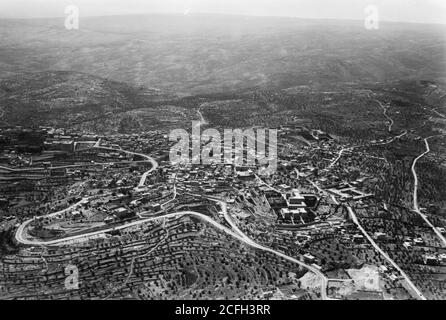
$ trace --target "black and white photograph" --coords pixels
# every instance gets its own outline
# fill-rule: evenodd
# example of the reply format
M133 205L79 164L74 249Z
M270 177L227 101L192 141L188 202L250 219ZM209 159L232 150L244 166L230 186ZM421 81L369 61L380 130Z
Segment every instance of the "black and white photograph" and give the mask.
M165 302L164 313L184 319L217 317L254 316L259 319L275 315L283 304L295 308L311 300L364 301L446 300L446 0L0 0L0 300L67 301L147 301L147 307Z

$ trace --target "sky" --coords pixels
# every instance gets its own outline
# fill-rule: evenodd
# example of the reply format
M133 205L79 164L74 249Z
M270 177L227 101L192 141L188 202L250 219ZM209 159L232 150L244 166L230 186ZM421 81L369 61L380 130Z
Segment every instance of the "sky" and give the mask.
M80 16L94 16L157 13L170 13L181 14L206 13L275 16L283 16L322 19L348 19L363 20L367 14L363 10L369 5L374 5L379 9L380 21L394 21L428 23L446 23L446 0L0 0L0 18L9 18L60 17L64 16L65 7L69 5L75 5L79 8Z

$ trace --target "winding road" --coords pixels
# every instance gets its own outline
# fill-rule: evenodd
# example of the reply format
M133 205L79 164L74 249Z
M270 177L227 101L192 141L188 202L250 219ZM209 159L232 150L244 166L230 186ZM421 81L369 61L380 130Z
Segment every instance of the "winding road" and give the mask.
M200 117L200 121L199 122L201 126L207 125L208 123L204 117L202 113L200 107L197 111L197 113L198 113Z
M121 152L135 156L138 156L144 158L147 162L151 162L152 166L150 170L149 170L143 174L138 185L138 187L143 187L149 174L156 170L158 167L158 163L151 157L144 154L138 153L133 152L121 149L116 149L107 147L99 146L95 146L94 148L103 150L112 151L116 151Z
M445 135L436 135L424 139L426 151L417 157L414 161L411 168L413 175L414 179L413 202L413 206L414 210L426 223L434 232L441 241L446 248L446 239L436 227L431 223L426 215L422 213L419 206L418 199L419 180L416 171L416 166L418 161L425 156L431 151L428 140L437 137Z
M398 270L398 271L405 280L408 285L412 290L414 294L418 299L422 300L426 300L426 299L419 289L416 287L407 275L388 255L381 249L367 232L362 226L359 221L354 211L351 207L346 207L353 222L372 245L376 251L380 253L394 268ZM317 185L317 184L309 180L308 180L312 185L320 191L328 195L328 193ZM333 196L333 200L336 204L340 204L339 203Z
M99 149L103 150L124 152L124 153L142 157L147 161L152 163L152 167L146 172L142 176L138 185L139 187L144 185L147 178L149 174L158 168L158 164L155 159L154 159L149 156L142 154L124 150L98 146L94 149ZM51 245L54 243L48 242L38 242L26 239L23 235L26 227L32 222L34 221L34 218L26 221L21 224L18 228L15 234L15 238L17 242L28 245ZM67 208L60 211L49 214L38 218L51 218L75 209L77 207L87 202L94 197L85 197L77 203ZM9 170L13 170L15 169L3 168ZM102 230L101 232L96 234L103 234Z
M328 284L328 278L318 269L308 265L296 259L287 256L288 258L287 260L297 263L302 266L303 266L317 275L321 280L321 300L336 300L334 299L328 298L326 293ZM241 231L235 224L232 220L229 215L226 211L226 203L223 210L223 214L226 220L231 226L233 228L243 235L243 237L252 242L252 240ZM282 192L265 182L260 177L256 175L256 177L260 183L266 186L270 189L282 195ZM278 253L283 254L279 252ZM268 249L271 250L273 249Z
M36 246L48 244L45 242L33 241L25 239L23 235L24 235L25 228L32 222L34 221L34 218L26 221L21 224L16 231L15 236L16 241L22 244L29 245L38 245ZM69 211L73 210L77 207L87 202L90 198L87 197L85 198L65 209L39 217L40 218L51 218L65 213Z
M326 300L326 296L328 280L324 274L314 267L306 264L301 261L286 255L278 251L263 246L255 242L242 232L235 224L229 216L227 212L227 207L226 202L218 201L221 205L224 217L234 230L232 230L218 223L211 218L201 213L191 211L187 211L172 213L160 216L142 219L129 223L118 226L97 231L78 235L49 241L29 240L24 237L25 229L34 219L27 220L19 226L15 234L15 238L17 242L25 245L36 246L55 246L72 244L78 241L103 235L109 232L116 231L143 224L150 222L172 218L182 217L187 215L196 217L203 221L224 232L234 238L253 248L274 254L275 255L303 267L317 275L321 280L321 299ZM113 151L119 151L134 155L141 156L152 163L152 168L148 171L144 173L138 186L143 186L148 175L158 168L158 163L152 158L146 155L123 150L119 150L111 148L95 146L96 148ZM77 203L63 210L42 216L44 218L53 217L67 212L89 201L93 197L86 197Z
M379 100L375 100L380 106L383 110L383 114L387 119L389 122L388 128L389 134L392 130L392 126L394 125L394 120L387 114L389 107L390 106L384 106Z
M332 162L327 168L328 169L329 169L335 166L336 163L340 160L343 155L344 152L346 151L350 151L354 148L342 148L339 152L337 158L335 158Z
M339 161L346 151L352 151L357 148L366 147L366 145L359 145L355 146L349 147L344 147L339 151L338 155L330 164L326 169L330 169L334 167L338 161ZM392 143L396 140L399 139L408 134L408 133L409 132L405 131L404 132L398 135L393 137L389 140L387 141L374 143L370 143L369 146L380 146L387 145ZM383 160L387 161L386 159Z
M253 248L268 252L299 265L318 275L321 279L321 299L327 299L326 293L327 283L328 279L316 268L284 254L256 243L242 233L240 234L218 223L208 216L197 212L189 211L172 213L161 216L143 219L115 227L98 231L65 238L49 241L32 241L24 239L21 236L20 230L23 231L23 229L18 230L16 234L16 240L23 244L38 246L38 245L49 246L67 245L75 242L78 240L92 238L96 236L104 234L108 232L120 230L139 225L160 220L185 216L192 216L198 218L203 221L224 232L234 238Z
M307 269L315 274L320 278L321 282L321 286L320 291L322 300L327 300L327 294L326 296L327 289L328 279L321 271L314 267L306 264L301 261L286 255L278 251L268 248L256 243L239 229L230 216L227 211L227 204L222 201L216 201L221 205L223 214L225 219L230 225L235 232L240 238L237 239L252 247L257 249L275 254L275 255L297 264Z

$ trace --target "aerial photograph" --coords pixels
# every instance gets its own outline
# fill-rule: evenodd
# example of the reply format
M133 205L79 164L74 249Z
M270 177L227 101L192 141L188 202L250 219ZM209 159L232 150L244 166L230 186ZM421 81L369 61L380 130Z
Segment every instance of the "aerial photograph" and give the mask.
M307 300L446 300L446 0L0 0L0 300L153 300L149 303L170 302L172 315L213 315L271 315L273 303L303 303ZM214 309L201 303L220 300Z

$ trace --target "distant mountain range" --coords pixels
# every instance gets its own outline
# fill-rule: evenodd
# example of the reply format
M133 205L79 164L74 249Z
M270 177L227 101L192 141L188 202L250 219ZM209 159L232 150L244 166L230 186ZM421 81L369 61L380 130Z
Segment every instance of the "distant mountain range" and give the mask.
M80 30L65 30L63 19L0 20L0 125L39 125L72 126L97 132L128 132L173 127L184 124L189 127L189 120L198 118L197 110L203 102L243 98L242 102L224 103L226 110L238 111L245 104L255 111L256 117L238 115L236 119L229 115L213 119L228 125L232 123L243 124L245 120L272 119L272 114L277 114L277 123L281 123L289 109L305 111L306 118L321 117L307 112L316 112L319 105L332 103L355 104L367 97L361 90L376 84L393 83L404 80L413 81L443 81L446 69L446 28L441 25L383 23L378 31L366 31L361 21L310 20L287 18L273 18L203 15L178 16L162 15L87 18L81 19ZM441 88L437 86L428 99L434 105L440 105L445 97ZM286 88L307 88L309 93L290 95ZM333 90L350 95L328 97ZM249 97L265 90L254 101ZM319 98L315 92L325 92ZM337 114L331 108L330 114Z
M143 15L135 16L101 17L80 19L80 30L65 30L63 19L0 20L0 36L2 43L0 50L0 74L8 75L16 73L50 71L72 71L86 73L138 87L157 88L178 94L189 94L222 92L255 87L276 87L283 88L305 84L328 86L334 82L381 81L394 79L419 78L433 79L444 76L445 70L446 26L440 25L382 23L379 31L367 31L361 21L309 20L301 19L206 15Z
M0 125L50 125L70 127L87 122L102 121L111 116L116 117L122 113L140 108L151 108L161 101L172 99L173 97L155 90L151 90L143 88L136 89L126 84L108 80L82 73L63 71L27 73L14 75L0 81L0 106L1 112Z

